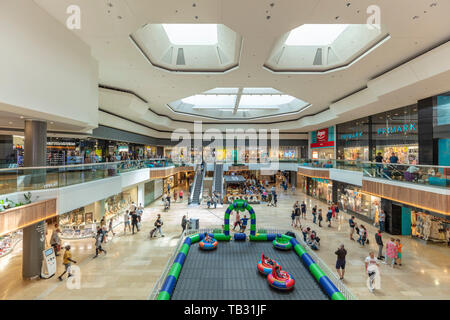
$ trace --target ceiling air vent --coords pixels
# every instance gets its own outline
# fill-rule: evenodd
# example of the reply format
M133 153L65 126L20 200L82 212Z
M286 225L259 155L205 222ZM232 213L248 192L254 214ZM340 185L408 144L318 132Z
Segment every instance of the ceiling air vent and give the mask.
M318 48L315 55L313 63L313 65L321 65L323 64L322 59L322 48Z
M183 65L187 64L185 62L184 49L182 48L178 48L178 52L177 56L176 65Z

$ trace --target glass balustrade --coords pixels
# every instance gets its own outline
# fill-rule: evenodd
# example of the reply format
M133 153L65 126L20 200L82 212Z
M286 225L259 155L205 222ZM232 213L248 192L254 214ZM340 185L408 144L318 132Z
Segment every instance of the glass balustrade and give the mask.
M175 166L170 160L166 159L148 160L129 160L117 162L84 164L76 165L39 167L24 168L0 169L0 194L8 194L18 192L25 192L33 190L37 190L57 188L98 180L116 176L123 173L145 168L162 168Z

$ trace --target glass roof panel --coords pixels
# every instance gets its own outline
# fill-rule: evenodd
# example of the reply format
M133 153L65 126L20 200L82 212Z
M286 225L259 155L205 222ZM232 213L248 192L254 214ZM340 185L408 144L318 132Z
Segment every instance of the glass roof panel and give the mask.
M294 29L290 32L285 44L289 46L318 46L329 45L335 41L338 37L349 25L347 24L306 24Z
M255 93L264 94L281 94L281 92L273 88L243 88L243 93L246 94L246 93L251 94L257 94Z
M209 90L203 93L208 94L237 94L239 89L240 88L216 88Z
M217 44L218 40L217 35L217 24L162 24L163 27L171 43L175 45L213 45Z
M193 105L195 107L234 107L235 103L236 95L195 95L193 96L182 99L183 104L184 103Z
M295 98L291 96L287 95L242 95L239 106L248 108L260 106L278 106L292 102Z

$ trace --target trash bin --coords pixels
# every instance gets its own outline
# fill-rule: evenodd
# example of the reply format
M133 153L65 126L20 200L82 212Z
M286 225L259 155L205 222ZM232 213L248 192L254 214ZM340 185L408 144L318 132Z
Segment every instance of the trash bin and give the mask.
M190 218L190 222L189 225L190 225L189 229L199 229L199 219L197 218Z

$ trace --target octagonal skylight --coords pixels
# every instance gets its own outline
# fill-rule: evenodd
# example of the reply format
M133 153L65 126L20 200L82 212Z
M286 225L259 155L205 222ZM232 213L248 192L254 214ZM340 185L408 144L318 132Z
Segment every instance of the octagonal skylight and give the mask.
M238 68L242 42L242 37L226 26L222 24L147 24L132 34L131 33L130 38L146 59L154 66L168 71L179 72L209 72L222 73Z
M174 112L187 114L209 118L225 120L254 119L291 114L299 112L309 105L307 102L301 100L272 88L217 88L173 102L168 105Z
M170 42L175 45L216 45L218 40L217 35L217 24L163 24L163 27L168 37Z
M274 47L269 58L264 65L265 68L273 72L304 73L323 73L335 71L343 68L347 68L381 45L391 37L382 26L379 27L362 24L305 24L294 29L280 37Z
M347 24L306 24L291 30L285 42L286 45L291 46L312 46L316 45L318 46L329 45L333 43L338 37L349 25Z

